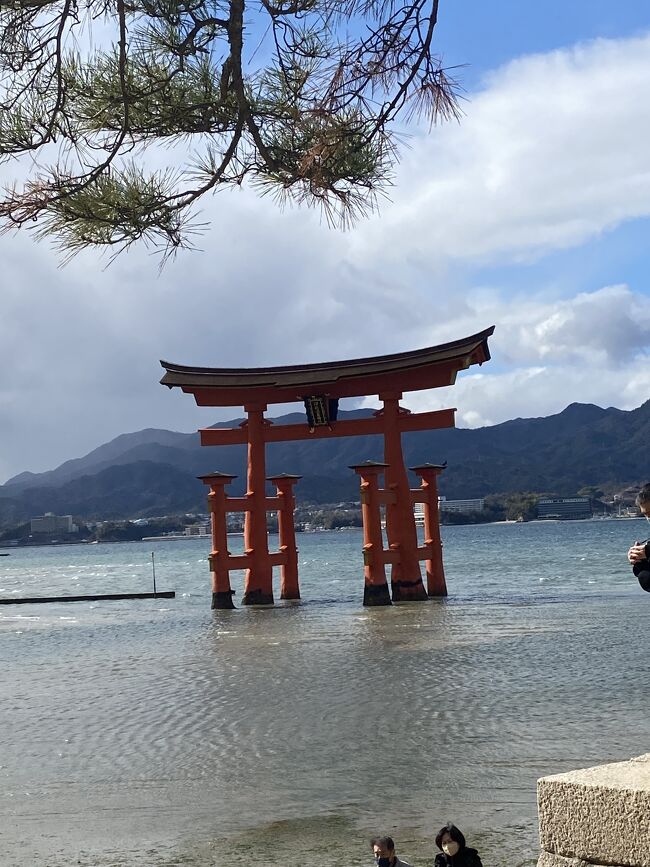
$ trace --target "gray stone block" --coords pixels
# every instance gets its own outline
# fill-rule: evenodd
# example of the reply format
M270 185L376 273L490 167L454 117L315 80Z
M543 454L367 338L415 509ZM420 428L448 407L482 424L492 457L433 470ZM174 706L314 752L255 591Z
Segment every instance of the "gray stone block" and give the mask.
M561 855L557 855L542 851L537 863L537 867L623 867L623 865L602 865L584 861L577 858L567 858Z
M538 801L541 847L547 854L585 861L592 864L615 865L622 867L650 867L650 753L628 761L599 766L546 777L538 780Z

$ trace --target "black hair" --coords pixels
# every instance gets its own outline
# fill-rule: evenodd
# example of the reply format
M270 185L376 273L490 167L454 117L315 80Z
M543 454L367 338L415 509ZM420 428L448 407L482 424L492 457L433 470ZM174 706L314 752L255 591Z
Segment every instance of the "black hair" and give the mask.
M465 848L466 842L463 833L454 825L450 821L437 833L435 840L436 845L442 852L442 839L445 834L448 834L452 840L458 843L461 849Z
M378 837L373 837L370 842L371 849L376 845L388 851L394 851L395 845L392 837L388 836L382 836Z
M642 486L637 496L635 501L637 506L641 506L643 504L650 504L650 482Z

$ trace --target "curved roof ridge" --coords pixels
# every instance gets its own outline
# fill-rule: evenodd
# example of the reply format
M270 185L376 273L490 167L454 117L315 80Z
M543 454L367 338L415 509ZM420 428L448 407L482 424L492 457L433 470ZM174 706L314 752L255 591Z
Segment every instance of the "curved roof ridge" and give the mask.
M474 364L481 364L490 358L488 339L494 331L493 327L460 340L400 353L346 360L261 368L219 368L195 367L160 361L165 371L160 383L172 388L179 387L185 392L193 394L198 404L217 406L245 405L251 402L274 403L295 402L309 395L324 394L334 398L354 397L389 391L411 391L454 384L457 372Z
M207 367L184 365L166 361L161 359L160 364L167 372L194 373L198 375L227 374L233 375L258 374L267 374L338 368L353 367L384 362L388 364L392 361L416 360L420 357L438 353L445 354L456 349L466 349L468 344L486 341L494 332L496 326L491 326L485 330L461 339L437 345L404 352L334 361L274 366L270 367L226 368ZM160 383L174 385L163 377ZM487 356L485 360L489 360L490 356L486 343Z

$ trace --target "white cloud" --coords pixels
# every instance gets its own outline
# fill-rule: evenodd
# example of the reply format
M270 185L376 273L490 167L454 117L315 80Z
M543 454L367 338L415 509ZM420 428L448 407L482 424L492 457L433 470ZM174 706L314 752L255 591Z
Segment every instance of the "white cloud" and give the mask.
M582 365L568 366L518 368L499 374L467 374L459 378L455 387L445 396L442 389L435 393L408 395L406 403L412 410L441 408L447 406L457 406L456 422L458 427L478 427L497 424L512 418L542 417L561 412L570 402L591 403L604 407L613 406L625 410L634 409L650 397L650 365L647 357L637 359L625 369L593 369Z
M414 393L406 396L404 404L414 411L422 411L453 406L457 408L456 426L471 428L497 424L512 418L527 418L548 416L560 412L571 402L590 403L604 407L613 406L625 410L634 409L650 397L650 367L647 359L637 359L626 371L592 370L583 368L547 367L518 368L499 374L475 373L461 376L453 390Z
M650 165L647 154L650 125L647 96L650 91L650 35L632 39L600 40L568 49L519 59L490 75L482 92L472 96L461 124L448 126L415 140L399 171L393 205L357 235L360 247L403 255L406 250L423 264L439 263L440 257L498 259L529 257L579 244L627 220L650 215Z
M490 345L494 364L460 375L454 388L409 394L405 403L413 410L434 409L449 406L458 406L457 425L465 427L475 427L499 423L513 417L538 417L560 412L569 402L591 403L631 410L650 398L650 304L647 297L633 293L627 286L614 286L553 303L537 299L494 299L484 312L499 324Z
M510 296L498 291L471 291L467 294L468 312L453 318L451 322L456 333L470 333L477 320L497 324L497 331L492 341L493 353L501 365L527 365L549 364L553 366L581 364L591 369L622 367L650 347L650 302L645 294L634 292L625 284L577 294L573 297L557 300L547 300L542 294ZM430 342L441 339L440 330L434 328Z

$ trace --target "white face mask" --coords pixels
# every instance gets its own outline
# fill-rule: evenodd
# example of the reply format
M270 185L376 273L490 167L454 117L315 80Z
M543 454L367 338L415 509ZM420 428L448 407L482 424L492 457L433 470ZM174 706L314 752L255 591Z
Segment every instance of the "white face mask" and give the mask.
M458 843L454 841L452 841L443 844L442 847L444 853L452 857L458 853L460 847Z

